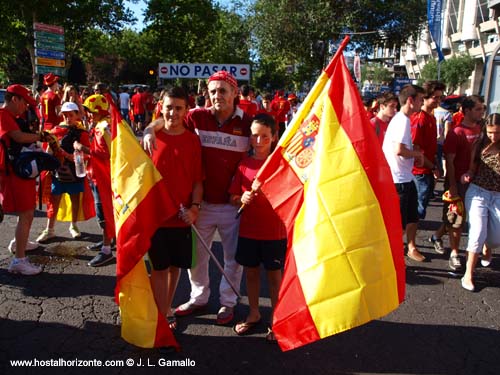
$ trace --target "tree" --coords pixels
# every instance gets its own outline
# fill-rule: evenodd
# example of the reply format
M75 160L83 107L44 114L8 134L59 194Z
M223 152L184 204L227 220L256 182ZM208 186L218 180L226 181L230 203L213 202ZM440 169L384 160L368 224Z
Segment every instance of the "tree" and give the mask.
M456 56L457 55L443 61L440 68L440 80L447 86L447 93L452 93L456 90L463 84L467 82L475 67L475 63L474 58L467 54L468 55ZM436 60L430 59L426 64L421 71L419 82L421 84L428 80L438 80L438 64Z
M37 84L38 76L34 74L35 59L34 52L34 39L33 22L40 22L62 26L65 30L66 62L68 68L72 57L78 51L82 44L82 37L87 30L96 27L104 31L116 32L129 22L134 20L131 11L124 5L124 0L91 0L81 1L49 0L26 0L17 2L7 1L2 2L2 11L0 17L0 28L3 34L0 46L0 69L7 73L9 80L15 73L15 69L9 69L9 62L15 61L18 55L22 55L24 51L28 51L32 65L33 85ZM31 79L27 76L22 82Z
M426 18L426 0L412 0L402 1L392 0L382 1L360 0L355 1L349 0L256 0L251 7L251 19L252 31L258 43L256 47L260 56L265 56L288 64L293 62L307 71L312 78L322 69L335 48L335 44L346 34L353 32L375 32L363 35L353 35L351 48L360 48L366 52L374 43L401 44L411 35L416 36Z

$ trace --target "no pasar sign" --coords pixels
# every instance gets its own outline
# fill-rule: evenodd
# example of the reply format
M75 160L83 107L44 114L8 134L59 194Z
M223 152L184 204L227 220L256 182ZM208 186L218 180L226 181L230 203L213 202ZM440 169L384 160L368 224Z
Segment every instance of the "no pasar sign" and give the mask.
M181 63L160 63L158 71L159 73L159 78L171 79L172 78L196 78L200 79L204 78L208 78L214 73L221 70L229 71L237 80L250 80L250 64L209 64L197 63L193 64Z

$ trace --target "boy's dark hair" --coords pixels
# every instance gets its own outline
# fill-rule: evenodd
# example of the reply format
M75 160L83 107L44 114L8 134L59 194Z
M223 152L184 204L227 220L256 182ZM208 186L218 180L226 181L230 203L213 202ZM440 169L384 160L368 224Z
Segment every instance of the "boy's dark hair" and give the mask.
M432 97L434 92L438 90L444 92L446 88L445 84L439 81L434 80L432 81L427 81L421 86L424 90L424 99L428 99Z
M410 84L406 84L401 90L398 97L400 105L403 106L406 104L408 98L410 98L410 97L414 99L419 95L417 94L424 94L424 89L421 87L416 85Z
M204 107L206 102L206 100L205 96L201 95L198 95L195 100L195 104L200 107Z
M475 95L471 95L466 97L465 97L461 104L462 112L465 114L466 109L470 110L474 108L478 103L484 104L484 100L481 96Z
M247 96L249 95L250 91L250 87L247 85L245 84L241 86L240 90L242 95L246 97Z
M398 98L394 93L390 92L385 92L377 97L377 99L376 99L379 106L382 105L388 105L389 102L394 101L398 102Z
M187 107L189 104L189 100L188 96L186 92L182 87L177 86L169 89L165 92L162 99L169 97L171 98L182 99L185 101Z
M255 122L259 124L270 128L271 130L271 134L274 136L276 133L276 123L273 116L270 115L265 113L262 113L255 115L252 122Z
M265 92L262 96L262 98L266 100L271 101L273 100L273 97L271 93L266 92L266 94Z

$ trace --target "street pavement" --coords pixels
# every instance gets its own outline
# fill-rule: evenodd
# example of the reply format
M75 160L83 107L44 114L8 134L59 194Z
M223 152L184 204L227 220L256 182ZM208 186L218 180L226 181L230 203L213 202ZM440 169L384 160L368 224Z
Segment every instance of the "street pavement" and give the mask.
M57 238L30 254L32 260L44 266L44 272L39 276L27 277L8 274L7 269L11 257L6 247L14 235L16 218L7 214L0 229L0 374L34 373L39 374L67 373L126 374L138 373L207 374L479 374L500 374L500 254L496 250L491 268L478 268L476 280L477 292L472 293L460 288L460 273L451 273L446 257L435 253L427 238L439 225L441 207L438 200L433 200L416 242L429 261L419 264L407 258L407 288L405 302L395 311L384 318L292 351L282 353L278 346L265 341L265 323L253 335L237 337L230 326L216 326L214 320L218 307L218 291L214 288L207 310L195 316L179 319L179 326L175 334L182 347L181 353L161 353L157 350L136 348L120 338L120 316L113 299L115 264L97 268L88 267L87 263L96 253L85 248L88 244L98 241L100 231L95 220L90 220L80 225L83 235L78 241L70 238L67 223L58 223L56 227ZM10 360L58 360L83 360L69 363L66 367L48 367L48 362L37 362L44 367L13 367ZM187 274L183 271L174 305L187 301L189 293ZM44 212L37 211L31 233L33 239L44 228L46 221ZM261 303L264 321L269 319L270 302L263 278ZM236 310L235 321L243 319L249 309L243 282L243 298ZM75 365L95 365L98 360L109 366L105 368L93 366L87 370L77 369ZM212 286L221 278L215 266L211 265ZM216 241L213 250L221 259L221 244ZM466 248L464 239L461 248Z

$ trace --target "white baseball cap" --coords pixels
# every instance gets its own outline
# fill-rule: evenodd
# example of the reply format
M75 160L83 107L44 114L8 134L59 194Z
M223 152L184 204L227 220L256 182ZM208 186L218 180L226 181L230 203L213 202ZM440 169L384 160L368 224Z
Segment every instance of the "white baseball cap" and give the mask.
M62 104L61 112L68 112L75 111L79 111L79 108L77 104L73 102L66 102Z

